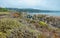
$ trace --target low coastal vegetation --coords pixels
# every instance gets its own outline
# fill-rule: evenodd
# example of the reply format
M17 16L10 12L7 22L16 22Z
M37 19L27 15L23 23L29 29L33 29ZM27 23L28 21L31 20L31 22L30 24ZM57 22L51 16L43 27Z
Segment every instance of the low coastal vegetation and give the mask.
M0 38L60 38L60 18L52 17L54 16L42 15L30 15L26 13L22 12L13 12L7 11L9 12L0 12ZM6 10L5 8L4 10Z

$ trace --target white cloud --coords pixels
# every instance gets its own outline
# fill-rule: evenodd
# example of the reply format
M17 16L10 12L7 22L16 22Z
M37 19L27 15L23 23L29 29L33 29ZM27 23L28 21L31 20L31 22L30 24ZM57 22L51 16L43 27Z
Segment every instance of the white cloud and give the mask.
M29 6L33 6L37 5L38 1L34 0L23 0L24 3Z
M30 7L35 6L39 6L43 4L43 0L1 0L2 4L6 6L6 5L9 6L18 6L16 7L21 6L32 6Z
M14 3L17 4L21 5L22 3L22 5L33 6L41 5L43 2L43 0L17 0L13 1L15 0L10 0L10 2L14 4Z
M23 3L30 6L35 6L40 5L44 2L41 0L22 0L22 4Z

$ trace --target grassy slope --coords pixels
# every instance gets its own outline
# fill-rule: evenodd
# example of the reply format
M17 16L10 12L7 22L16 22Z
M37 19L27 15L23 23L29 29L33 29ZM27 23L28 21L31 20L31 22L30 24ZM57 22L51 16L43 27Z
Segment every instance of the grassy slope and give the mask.
M8 9L4 8L0 8L0 14L9 14L9 13Z
M0 14L9 14L9 12L0 12Z
M8 37L8 38L12 38L13 37L13 38L34 38L35 37L35 38L47 38L48 37L49 38L50 36L48 36L48 34L50 31L54 31L55 32L54 30L56 30L57 29L49 28L49 26L45 22L41 21L39 22L39 25L37 25L37 28L35 28L34 24L31 25L29 26L26 24L19 22L19 20L17 18L2 18L0 19L0 38L7 38ZM3 9L3 11L2 12L0 12L0 14L9 14L9 12L8 13L6 9ZM56 32L55 35L53 34L53 36L50 37L55 37L56 36ZM40 28L41 25L43 28ZM37 30L39 28L40 30ZM42 30L41 32L40 30ZM52 34L53 32L51 32ZM1 9L0 10L1 11ZM47 31L45 32L45 31ZM46 33L47 32L47 34ZM13 35L11 36L11 35ZM20 19L20 18L19 19ZM23 20L22 20L23 21ZM32 27L33 27L33 28ZM35 28L35 29L34 29ZM48 29L49 28L49 29ZM60 30L60 29L59 29ZM43 32L42 31L43 31ZM58 32L58 31L57 31ZM60 32L60 31L59 31Z
M39 35L39 32L36 30L30 28L31 28L21 23L17 19L14 19L14 18L2 18L2 19L0 19L0 36L1 38L7 38L7 37L11 37L10 35L13 34L12 38L13 37L16 38L16 37L23 38L22 33L25 36L24 33L28 33L26 34L27 38L29 38L29 37L33 37L34 35L36 35L35 37L37 37L37 35ZM17 35L17 36L14 36L15 34L19 34L19 36ZM25 31L28 31L28 32L25 32ZM27 35L29 35L28 37ZM30 36L30 35L32 35L32 36ZM31 34L28 34L31 33ZM17 31L17 33L16 32ZM14 32L12 33L12 32ZM38 34L36 35L36 34ZM8 36L6 37L6 36ZM24 33L23 32L24 32ZM13 33L14 33L14 34ZM19 33L20 33L20 34ZM33 33L34 33L34 34ZM33 34L33 35L32 34ZM4 37L3 37L4 36Z

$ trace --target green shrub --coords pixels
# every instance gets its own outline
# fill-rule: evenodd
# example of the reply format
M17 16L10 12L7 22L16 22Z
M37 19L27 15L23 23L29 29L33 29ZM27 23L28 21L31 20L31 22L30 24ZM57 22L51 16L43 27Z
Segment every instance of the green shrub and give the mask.
M17 28L21 25L20 22L15 19L7 18L4 18L0 19L0 31L4 32L8 30L10 30L16 28Z
M47 26L47 24L45 22L41 21L38 23L42 26Z
M6 38L6 34L2 32L0 32L0 38Z
M35 20L31 20L30 23L35 23Z

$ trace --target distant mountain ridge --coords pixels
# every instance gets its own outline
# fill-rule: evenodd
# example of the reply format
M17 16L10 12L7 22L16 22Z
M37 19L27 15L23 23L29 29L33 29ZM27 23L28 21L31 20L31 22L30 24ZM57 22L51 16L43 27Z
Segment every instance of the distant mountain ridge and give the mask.
M8 10L12 10L20 12L31 12L29 13L34 12L38 13L41 12L52 12L54 11L45 10L33 9L23 9L11 8L7 8Z
M3 11L1 10L6 11L8 10L13 11L24 12L35 13L46 12L60 12L60 11L55 11L45 10L33 9L24 9L12 8L0 8L0 11Z

